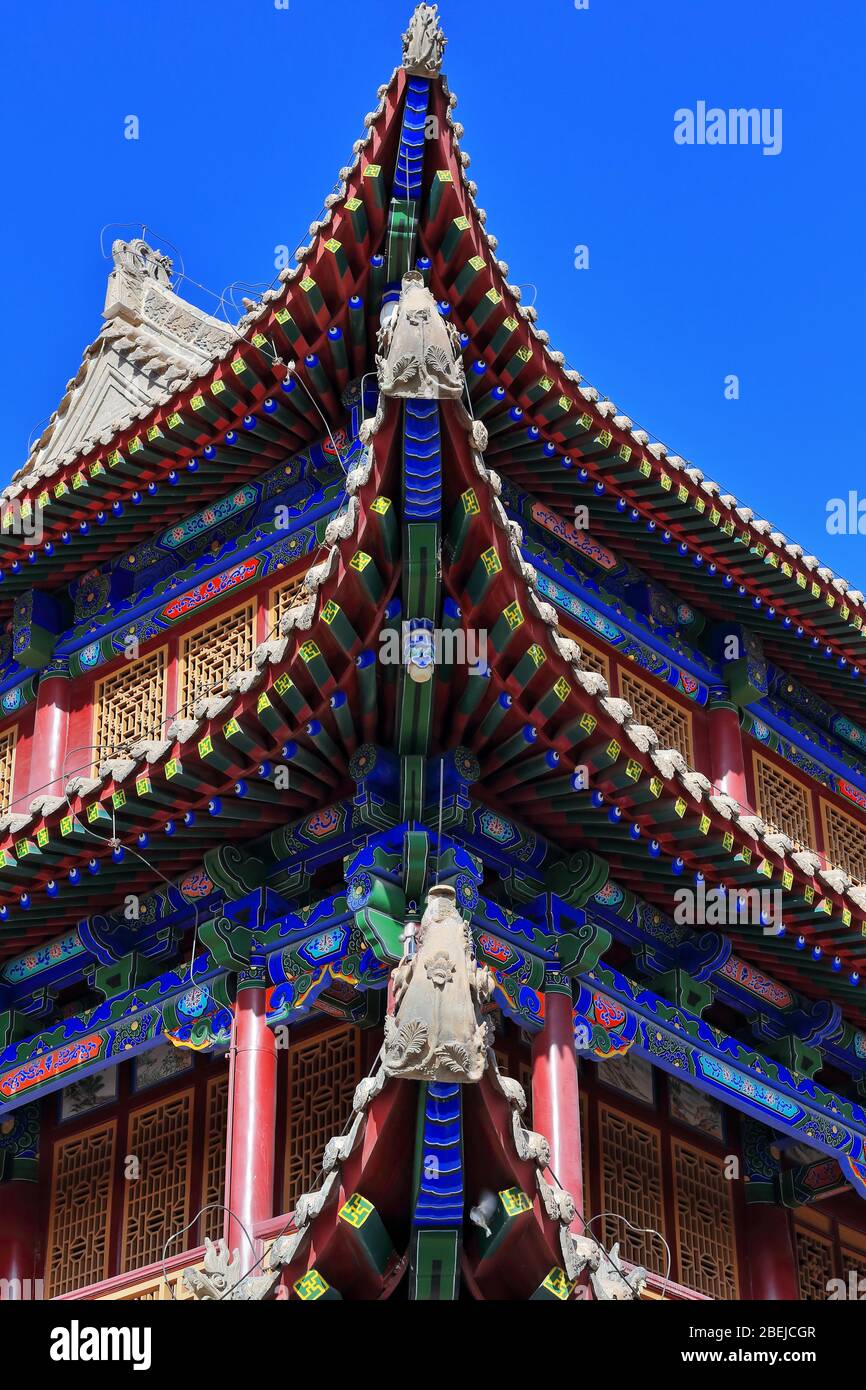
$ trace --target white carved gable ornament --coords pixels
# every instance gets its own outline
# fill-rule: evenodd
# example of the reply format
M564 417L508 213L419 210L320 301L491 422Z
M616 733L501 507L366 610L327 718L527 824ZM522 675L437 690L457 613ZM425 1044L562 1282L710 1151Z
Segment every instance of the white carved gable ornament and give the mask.
M419 4L413 14L406 33L402 34L403 44L403 68L412 75L427 78L436 77L440 72L447 40L440 26L438 16L438 5Z
M394 1010L386 1016L383 1064L387 1075L416 1080L476 1084L484 1073L492 1032L490 1023L482 1017L481 1007L492 996L494 981L488 967L479 967L474 957L469 928L457 909L455 890L449 884L432 887L419 929L416 954L405 955L394 971Z
M411 269L403 278L401 294L395 310L379 330L376 363L380 391L387 397L435 399L457 399L463 394L465 379L459 333L439 312L434 296L426 286L420 272Z

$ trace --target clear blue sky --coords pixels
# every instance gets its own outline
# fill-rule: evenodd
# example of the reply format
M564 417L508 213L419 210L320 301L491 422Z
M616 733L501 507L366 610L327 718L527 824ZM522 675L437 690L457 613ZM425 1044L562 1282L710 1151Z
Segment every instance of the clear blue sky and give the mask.
M581 11L569 0L441 1L448 72L480 196L515 283L536 287L539 321L575 366L629 415L865 590L866 538L829 536L825 527L827 499L866 486L861 444L864 400L866 7L861 0L593 0ZM286 11L269 0L155 0L119 6L115 0L5 0L1 89L5 110L3 164L11 211L0 227L7 343L2 414L6 452L0 471L4 481L25 458L28 436L52 410L98 328L108 265L100 256L99 232L105 223L147 222L156 245L180 248L187 274L218 293L233 281L271 282L275 245L302 243L395 63L413 0L290 0ZM769 158L757 147L682 147L674 143L674 112L702 101L714 107L782 108L783 151ZM577 244L589 246L590 270L573 269ZM124 118L140 120L140 140L124 140ZM740 379L740 400L724 399L727 375ZM217 301L188 286L184 291L213 312ZM105 231L106 251L114 236L137 234L129 225Z

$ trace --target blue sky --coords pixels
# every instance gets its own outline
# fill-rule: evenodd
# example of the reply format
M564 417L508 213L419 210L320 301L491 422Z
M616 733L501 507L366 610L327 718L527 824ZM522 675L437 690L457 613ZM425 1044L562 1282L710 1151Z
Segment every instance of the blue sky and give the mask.
M623 411L866 591L864 537L827 535L827 500L866 486L860 444L864 370L866 182L864 178L866 9L861 0L818 5L809 0L592 0L580 11L571 0L441 1L448 46L445 63L490 230L556 348ZM100 230L106 247L144 221L155 244L180 250L187 275L216 293L181 288L210 312L231 282L270 283L276 246L301 244L400 54L400 37L413 0L290 0L286 11L269 0L157 0L121 7L113 0L7 0L0 88L5 105L3 159L12 212L0 227L7 347L2 416L7 452L0 473L7 480L77 369L83 347L97 334L109 263L101 259ZM674 143L674 113L703 101L710 107L782 108L782 152L766 157L759 146L681 146ZM575 246L589 248L589 270L575 270ZM140 139L124 139L124 120L139 117ZM725 379L739 377L739 400L725 399Z

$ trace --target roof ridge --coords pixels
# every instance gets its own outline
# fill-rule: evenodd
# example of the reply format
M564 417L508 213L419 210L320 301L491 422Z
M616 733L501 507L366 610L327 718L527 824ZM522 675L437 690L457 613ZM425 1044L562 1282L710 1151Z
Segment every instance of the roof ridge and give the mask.
M113 265L108 277L102 324L96 337L83 349L81 363L23 465L14 474L3 496L9 496L9 488L25 489L45 476L50 465L49 476L71 459L95 446L92 425L75 446L58 452L51 446L69 427L86 398L86 389L108 346L138 370L128 381L131 396L137 387L147 398L113 419L108 427L113 433L129 425L144 407L148 413L167 397L177 373L206 360L208 348L223 338L232 338L234 330L177 293L171 283L173 264L169 257L153 249L142 237L127 241L116 239L112 246ZM144 379L153 377L152 387ZM150 371L156 363L159 373ZM114 364L119 371L123 361Z

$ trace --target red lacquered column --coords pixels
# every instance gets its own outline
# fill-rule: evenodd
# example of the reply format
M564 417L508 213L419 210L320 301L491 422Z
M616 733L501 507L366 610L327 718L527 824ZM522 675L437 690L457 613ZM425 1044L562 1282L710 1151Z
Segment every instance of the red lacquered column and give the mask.
M29 781L30 799L38 795L62 795L65 781L64 770L68 734L70 678L60 668L58 663L54 663L43 673L38 685ZM81 758L86 761L91 750L85 750Z
M548 1139L551 1149L550 1167L562 1186L573 1195L577 1212L582 1216L584 1210L578 1074L574 1040L571 985L562 975L548 973L545 980L545 1017L543 1029L534 1035L532 1046L532 1127ZM572 1228L579 1234L583 1229L582 1221L576 1217Z
M246 1273L258 1257L246 1235L253 1239L255 1225L273 1216L273 1200L277 1063L275 1034L266 1025L266 990L259 986L239 990L235 1013L229 1087L226 1193L226 1228L229 1250L240 1250L241 1265Z
M747 1238L752 1299L764 1301L795 1301L801 1299L787 1208L770 1203L749 1203L746 1208Z
M38 1186L36 1182L12 1180L0 1184L0 1300L24 1300L41 1296L41 1289L37 1286L38 1232Z
M710 753L710 779L716 788L734 799L743 807L748 807L749 803L746 780L744 753L741 734L739 711L736 706L725 700L713 699L710 703L707 717L708 737Z

